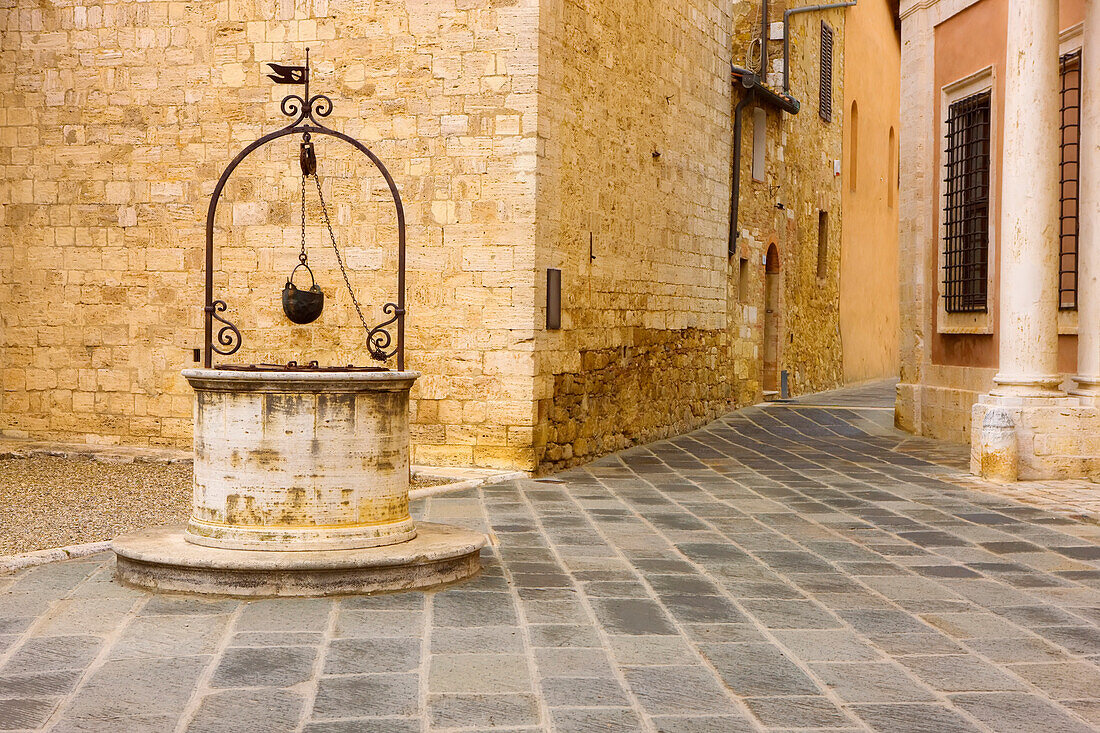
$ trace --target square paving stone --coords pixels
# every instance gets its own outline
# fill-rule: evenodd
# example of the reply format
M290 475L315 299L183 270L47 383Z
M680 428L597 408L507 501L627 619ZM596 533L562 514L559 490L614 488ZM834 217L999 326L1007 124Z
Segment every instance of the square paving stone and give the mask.
M37 729L43 726L60 702L60 698L16 698L0 700L0 730Z
M541 683L541 698L549 707L623 707L631 705L620 684L613 678L583 677L552 677L543 679Z
M1054 700L1074 699L1090 699L1100 697L1100 669L1093 665L1085 662L1064 662L1058 663L1018 664L1007 666L1011 671L1037 687Z
M742 600L745 610L765 626L774 629L829 629L842 627L840 620L826 609L811 601L773 600Z
M379 638L373 639L354 638L333 640L326 653L323 674L354 674L415 672L420 663L421 647L420 640L415 638Z
M417 674L372 674L368 675L337 677L322 677L319 682L312 715L315 719L372 717L377 716L412 716L419 711L419 683Z
M594 626L586 625L529 625L528 630L532 647L597 647L602 645L599 634Z
M644 728L643 723L632 709L594 708L555 708L550 711L552 730L558 733L636 733Z
M621 666L631 665L635 666L697 663L698 659L694 651L681 636L631 636L610 636L608 646L616 663Z
M812 695L821 694L821 690L798 666L778 649L770 644L744 643L702 644L700 650L704 656L716 669L727 686L740 696Z
M443 695L430 695L428 699L428 716L433 728L449 728L454 727L492 729L538 725L540 718L538 702L533 694L447 694Z
M234 634L229 641L229 646L237 647L254 646L320 646L323 640L323 634L316 632L244 632Z
M758 729L745 717L731 715L721 716L656 716L652 718L658 733L753 733Z
M945 706L924 704L875 704L851 706L851 711L877 731L885 733L977 733L981 730L957 712Z
M855 721L825 697L776 697L750 698L745 701L750 710L767 728L842 728L855 725Z
M932 578L974 578L981 577L979 573L962 565L921 565L909 567L911 570L922 576Z
M161 733L174 730L180 716L144 712L122 717L107 715L100 717L82 718L76 719L64 717L50 727L50 733L101 733L105 731L125 731L125 733Z
M1045 605L1037 606L1005 607L994 609L997 614L1009 620L1026 628L1045 626L1067 626L1082 625L1081 619L1055 606Z
M602 649L576 648L536 648L533 653L539 676L543 678L554 677L613 677L611 664L606 652Z
M372 717L338 721L319 722L307 724L303 729L303 733L420 733L422 728L420 720L416 718L390 718Z
M342 610L337 615L334 635L338 638L361 637L418 637L423 633L426 615L422 612L402 611L370 611Z
M1062 711L1036 695L1017 693L980 693L951 695L950 699L955 706L977 719L998 733L1018 733L1025 720L1028 728L1038 731L1056 731L1060 733L1083 733L1094 729Z
M640 599L593 599L591 603L597 618L610 634L675 634L676 631L659 605L652 600Z
M695 666L668 666L664 667L637 667L624 669L624 675L631 690L650 715L682 713L734 713L735 706L723 687L708 670Z
M235 626L234 631L296 631L324 631L327 626L335 601L327 599L287 598L278 598L245 602Z
M659 595L720 595L720 588L704 576L698 574L690 564L671 561L648 561L651 563L668 562L675 566L681 566L680 574L649 574L645 567L639 564L647 580Z
M226 631L230 618L226 616L175 615L139 617L130 622L110 650L110 657L114 659L130 658L188 656L214 653Z
M486 626L469 628L439 627L431 629L431 650L432 654L463 653L524 653L524 641L521 628L517 626Z
M1001 555L1025 553L1040 552L1044 549L1030 542L1016 541L994 541L979 543L981 547L993 553Z
M986 638L1003 638L1021 635L1021 628L994 614L985 612L963 612L961 613L933 613L925 614L921 617L929 624L939 630L957 639Z
M78 690L65 712L65 718L105 724L108 720L113 722L113 730L129 730L137 727L123 719L140 720L152 714L159 716L180 716L196 688L200 676L210 663L210 656L120 660L108 661L96 670L89 680Z
M645 585L638 581L595 581L582 584L583 592L589 597L626 598L647 598L651 596Z
M83 674L83 670L59 670L53 671L0 676L0 700L18 698L39 698L66 695L72 691Z
M997 663L1041 662L1064 661L1068 659L1067 652L1045 641L1032 637L999 639L995 638L967 640L966 644L977 653Z
M1053 551L1073 559L1093 561L1094 560L1100 560L1100 546L1092 545L1086 546L1051 547Z
M779 629L773 632L777 639L792 653L800 659L806 661L874 661L882 659L882 655L850 631L843 629L799 629L795 630Z
M305 681L311 677L317 649L305 647L240 647L226 649L210 683L211 687L289 687Z
M28 617L0 617L0 634L21 634L36 620L35 617L26 616Z
M27 639L14 653L0 670L2 675L65 669L77 669L87 667L98 653L103 641L99 636L53 636Z
M918 683L916 679L905 672L903 668L894 663L813 663L809 666L821 680L838 695L848 703L875 702L914 702L934 699L934 695Z
M1074 653L1086 655L1095 654L1100 654L1100 629L1089 626L1051 626L1033 629L1036 633Z
M377 595L356 596L341 599L339 603L341 609L354 610L396 610L419 611L424 609L427 597L425 593L416 591L409 591L398 593L388 593ZM487 571L483 568L483 574Z
M935 689L949 692L976 691L1007 691L1024 689L1024 685L995 667L973 656L952 655L954 656L912 656L902 657L899 661L925 682Z
M577 624L590 623L589 617L583 606L575 600L530 600L521 602L528 623L536 624L545 623L572 623Z
M232 732L249 733L261 730L266 733L289 732L296 730L302 714L305 701L301 694L287 690L254 689L250 690L234 690L209 694L203 697L201 704L187 728L187 733L228 733Z
M437 654L431 656L428 680L428 689L431 694L460 693L484 694L492 693L530 692L532 688L526 658L520 655L492 654Z
M914 615L900 610L877 609L848 609L837 611L837 614L857 631L864 634L901 633L925 633L934 631Z
M748 621L744 614L731 602L725 598L715 595L664 595L660 600L672 615L681 622L743 623Z
M517 625L518 619L512 598L510 593L450 591L437 594L433 601L432 617L434 626L443 627L459 627Z

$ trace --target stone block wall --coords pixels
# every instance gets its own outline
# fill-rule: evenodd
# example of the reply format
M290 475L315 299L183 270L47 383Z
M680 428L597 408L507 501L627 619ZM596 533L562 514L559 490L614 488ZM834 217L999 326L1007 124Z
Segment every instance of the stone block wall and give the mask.
M273 87L261 65L268 61L299 63L307 45L314 64L313 91L331 95L336 107L327 124L363 140L389 165L404 197L409 224L409 368L423 371L413 402L415 461L530 467L534 418L532 336L538 8L535 1L458 0L351 2L80 2L60 5L14 0L0 8L0 302L2 318L0 428L3 434L88 442L184 445L190 440L192 393L179 374L201 342L203 224L209 195L223 168L246 143L286 123L277 101L296 87ZM245 348L231 360L249 362L313 359L340 364L370 362L310 190L310 258L330 299L323 318L312 327L291 327L280 314L279 292L297 254L300 180L295 172L296 140L285 138L237 169L219 208L217 293L245 335ZM380 305L391 299L396 233L385 184L354 151L330 140L317 140L330 211L368 318L381 321Z
M538 337L536 389L543 465L558 466L589 460L602 452L686 429L718 414L756 390L739 374L730 344L739 337L727 330L729 174L730 150L730 1L707 0L651 5L644 12L611 0L559 0L542 3L539 78L538 271L556 267L562 271L562 330L544 332ZM545 290L538 294L539 321L544 322Z
M729 72L731 61L739 66L759 23L759 2L706 0L652 7L642 14L609 0L564 0L542 4L539 87L538 278L550 267L562 270L562 330L540 334L537 350L538 437L544 467L584 462L600 453L693 428L732 408L761 399L764 302L764 256L770 244L778 244L783 266L781 369L789 370L794 394L837 386L842 378L838 317L840 228L839 185L834 179L833 160L841 158L843 15L829 15L837 32L833 123L820 121L815 104L819 48L816 33L801 31L792 44L792 75L804 101L798 117L768 110L766 181L751 180L752 108L746 110L741 171L741 234L736 257L728 254L734 97ZM818 210L831 213L826 277L817 277ZM781 70L781 43L771 42L769 71ZM544 317L544 279L537 279L538 324ZM740 258L746 259L746 277L740 277ZM781 2L770 10L781 20Z

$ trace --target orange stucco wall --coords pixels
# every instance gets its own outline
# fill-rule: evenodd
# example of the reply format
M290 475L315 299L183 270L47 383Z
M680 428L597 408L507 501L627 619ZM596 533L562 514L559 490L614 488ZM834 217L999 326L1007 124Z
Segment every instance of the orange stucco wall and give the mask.
M940 89L989 67L993 69L992 117L995 137L1000 142L1004 119L1005 67L1008 0L983 0L939 24L935 30L935 77L936 91L933 120L925 121L939 131L943 113ZM1001 214L999 185L1001 181L1003 148L998 144L992 152L991 235L989 246L989 263L994 275L991 280L987 304L992 323L993 334L944 334L934 327L931 340L931 359L933 364L956 366L997 368L997 347L999 281L996 276L996 266L999 256L999 235ZM1059 369L1069 374L1076 370L1076 336L1064 335L1059 338ZM1066 29L1082 21L1084 16L1084 0L1063 0L1060 4L1060 27ZM933 295L939 297L938 251L931 251L924 261L930 275L928 281L934 284ZM942 166L943 145L936 149L936 171ZM939 311L932 303L933 324L937 325ZM939 231L942 209L937 206L936 232ZM938 195L943 195L941 181Z
M864 0L847 11L844 84L845 122L842 173L842 208L844 213L841 248L840 317L845 382L856 382L898 374L899 303L898 286L898 190L897 152L900 82L900 46L888 0ZM851 114L854 102L858 114Z

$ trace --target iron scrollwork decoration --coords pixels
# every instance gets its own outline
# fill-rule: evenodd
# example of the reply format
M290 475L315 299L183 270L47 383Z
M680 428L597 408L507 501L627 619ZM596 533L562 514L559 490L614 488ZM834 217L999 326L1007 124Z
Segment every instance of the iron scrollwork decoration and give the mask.
M406 226L404 209L398 189L389 171L379 158L361 142L346 134L325 126L320 122L333 112L333 102L323 94L309 95L310 76L309 51L307 47L305 66L297 66L269 63L272 73L267 76L277 84L303 85L303 94L288 94L280 103L280 111L286 116L294 118L287 126L262 136L244 148L227 167L219 178L210 200L206 224L204 333L203 364L210 369L214 353L224 356L235 354L242 346L241 332L233 323L221 316L229 308L224 300L215 300L213 292L214 242L214 223L220 197L230 176L244 159L261 147L275 140L290 135L301 134L307 142L311 135L325 135L347 142L366 156L386 181L395 206L398 234L397 301L386 303L381 310L390 318L367 330L367 349L373 359L384 362L396 357L398 370L404 370L405 276ZM214 341L213 320L223 324Z
M242 340L242 335L235 325L218 314L226 311L228 306L225 301L216 300L205 308L208 318L212 318L224 324L217 334L217 344L211 342L210 346L214 352L224 356L231 355L241 348Z

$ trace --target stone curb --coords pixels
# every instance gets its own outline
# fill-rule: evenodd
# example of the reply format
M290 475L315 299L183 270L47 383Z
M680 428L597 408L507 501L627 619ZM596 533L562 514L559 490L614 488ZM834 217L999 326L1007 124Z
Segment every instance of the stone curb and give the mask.
M0 573L5 573L58 561L79 558L110 550L110 541L79 544L30 552L9 556L0 556Z
M410 500L414 500L443 494L456 492L478 487L486 484L518 479L529 478L528 473L521 471L501 472L495 474L449 483L415 489L411 489L409 493ZM450 478L431 473L429 469L419 471L419 475L436 478Z
M0 573L5 573L58 561L78 558L110 550L111 541L103 541L47 549L8 556L0 556ZM409 497L413 500L466 490L490 483L527 478L528 473L520 471L490 473L486 470L486 475L471 479L417 489L410 490ZM435 478L450 478L450 471L433 473L431 468L417 466L416 471L419 475ZM456 472L466 469L455 469Z
M128 464L135 463L192 463L192 452L178 449L120 446L102 446L96 445L8 440L0 440L0 458L27 458L38 457L85 458L102 463Z

